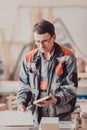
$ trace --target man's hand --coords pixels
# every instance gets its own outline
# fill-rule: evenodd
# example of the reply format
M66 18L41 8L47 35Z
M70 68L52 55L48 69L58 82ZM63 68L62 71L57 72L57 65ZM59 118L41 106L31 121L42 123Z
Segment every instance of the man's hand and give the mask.
M40 107L44 107L48 105L54 104L58 101L57 100L54 95L50 94L50 98L46 100L40 102L36 104L36 105Z
M26 111L26 107L23 105L19 105L18 107L18 111L22 111L22 112Z

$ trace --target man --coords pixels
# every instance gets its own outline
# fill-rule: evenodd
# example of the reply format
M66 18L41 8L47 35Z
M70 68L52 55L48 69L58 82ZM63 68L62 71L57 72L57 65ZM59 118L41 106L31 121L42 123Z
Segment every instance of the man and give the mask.
M31 107L32 112L34 116L34 120L39 122L40 123L41 118L44 117L59 117L59 120L70 120L71 114L71 113L74 109L74 108L76 101L76 96L78 83L77 78L76 58L75 57L71 51L61 46L55 42L56 38L55 29L53 25L53 24L48 21L44 20L42 20L36 24L35 25L33 29L34 34L35 44L37 45L37 49L36 49L32 51L27 54L20 71L19 78L19 87L17 99L18 109L20 111L26 111L27 106L30 105ZM50 95L51 98L48 100L46 100L41 103L33 104L33 101L44 97L48 95Z

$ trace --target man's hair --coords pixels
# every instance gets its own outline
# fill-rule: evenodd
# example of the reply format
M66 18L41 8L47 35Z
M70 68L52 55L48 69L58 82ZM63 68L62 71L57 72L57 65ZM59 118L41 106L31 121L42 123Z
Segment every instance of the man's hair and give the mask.
M54 25L50 22L46 20L42 20L44 19L40 20L40 22L39 22L34 25L33 32L37 32L37 34L41 34L48 33L52 36L51 37L55 34L55 29Z

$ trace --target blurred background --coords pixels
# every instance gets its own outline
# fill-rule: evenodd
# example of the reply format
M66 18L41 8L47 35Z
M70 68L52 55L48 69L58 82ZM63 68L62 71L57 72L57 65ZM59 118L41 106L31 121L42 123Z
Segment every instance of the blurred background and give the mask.
M32 30L34 24L40 20L41 19L45 19L51 21L54 25L56 29L57 39L56 41L60 44L64 46L65 46L73 51L77 58L78 74L79 87L78 92L78 98L86 99L87 97L87 0L0 0L0 102L1 104L6 103L5 104L5 109L14 110L16 109L16 103L15 101L18 88L18 77L20 66L24 58L26 53L35 48ZM2 109L2 105L1 105L1 110L5 110L4 109L4 108Z

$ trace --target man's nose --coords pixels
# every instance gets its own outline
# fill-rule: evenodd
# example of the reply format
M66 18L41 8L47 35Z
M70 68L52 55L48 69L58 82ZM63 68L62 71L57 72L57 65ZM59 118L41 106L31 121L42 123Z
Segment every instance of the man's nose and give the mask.
M40 45L43 46L44 46L44 42L42 41L40 41Z

